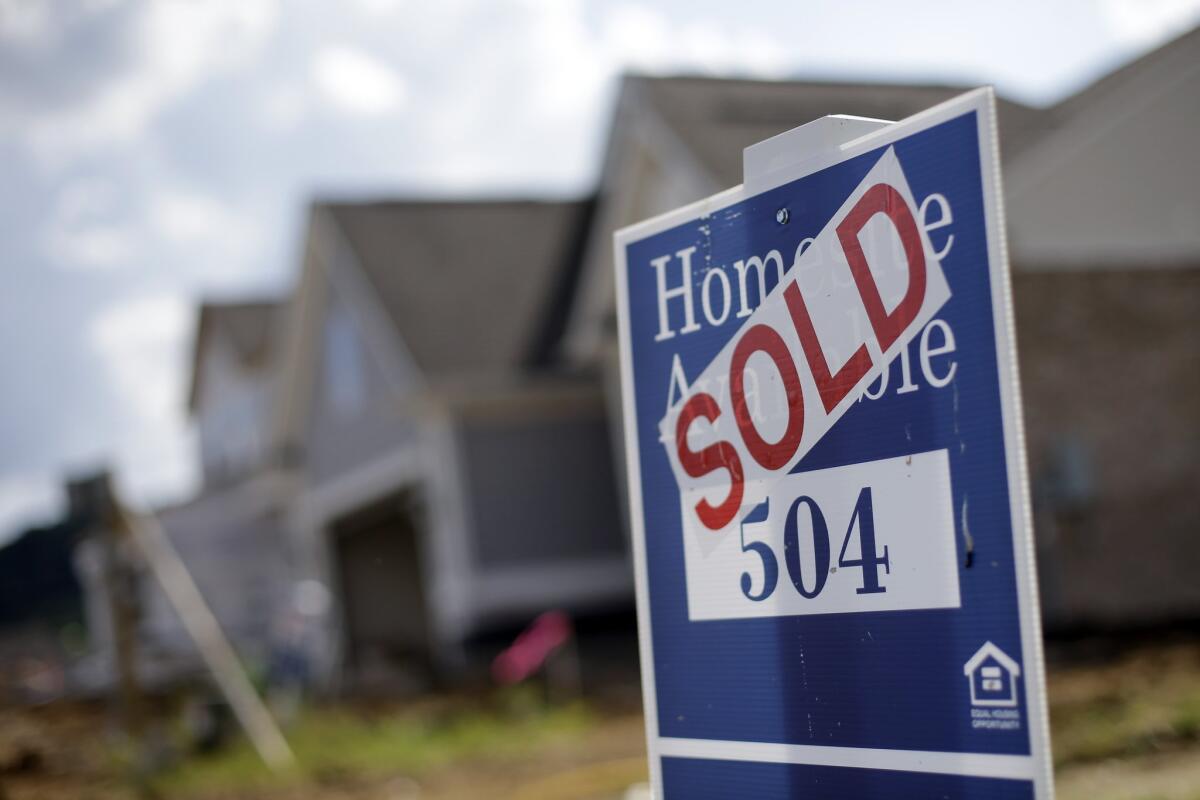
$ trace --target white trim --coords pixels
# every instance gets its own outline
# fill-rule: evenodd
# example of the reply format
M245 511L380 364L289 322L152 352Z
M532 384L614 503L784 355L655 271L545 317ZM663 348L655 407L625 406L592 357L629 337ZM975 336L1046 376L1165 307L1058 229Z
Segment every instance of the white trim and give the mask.
M311 408L315 383L316 338L319 333L318 322L323 316L327 299L328 283L325 278L325 248L321 245L315 206L310 214L301 252L301 271L280 323L282 351L274 393L271 447L294 446L300 443Z
M419 488L423 477L417 455L411 446L390 453L333 480L301 490L289 522L290 529L300 532L302 552L302 572L321 581L332 592L333 604L324 618L325 662L320 668L326 683L336 686L341 680L345 665L346 630L331 525L340 516L406 487ZM418 553L423 552L423 544L418 537Z
M425 387L425 379L414 357L382 304L377 290L366 273L357 254L341 226L327 209L321 209L322 226L327 229L334 255L327 260L326 276L329 283L340 296L358 325L368 348L372 351L379 368L393 389L402 392L409 391L414 385Z
M431 620L431 644L438 658L456 667L461 661L460 642L479 613L474 609L476 593L469 561L465 495L458 479L459 473L453 425L445 415L436 412L425 417L425 435L350 472L303 491L294 523L304 533L310 547L319 548L321 579L333 587L331 524L339 517L407 488L417 492L425 510L424 524L418 526L417 548L423 574L427 577L425 587L427 610Z
M314 410L314 395L320 375L325 320L334 294L346 307L369 356L393 394L401 395L426 387L426 378L379 299L343 229L324 204L316 203L311 206L301 261L302 271L281 323L287 332L282 338L287 346L282 362L273 411L274 415L272 447L282 443L299 444L307 437L307 427Z
M301 500L302 513L306 521L320 527L326 526L337 517L382 497L395 490L415 485L425 477L416 445L408 445L327 482L319 484L306 490Z
M427 560L433 565L432 578L427 585L432 613L440 636L443 657L463 664L466 658L460 646L475 617L476 589L473 582L471 533L473 526L464 473L462 468L458 428L451 413L441 406L432 406L423 420L422 446L428 460L430 476L427 486Z
M771 185L780 186L973 111L977 114L985 228L987 237L1005 449L1018 597L1019 622L1026 675L1025 690L1031 753L1028 778L1033 780L1037 800L1050 800L1054 797L1040 621L1033 561L1032 526L1016 357L1016 348L1000 180L994 91L988 87L971 91L841 146L837 152L829 152L772 175ZM739 186L614 233L614 244L627 467L647 732L651 782L657 797L662 797L660 744L669 740L658 737L658 714L649 603L642 488L636 419L636 391L633 378L626 254L627 245L748 199L745 186Z
M648 770L654 798L663 798L661 759L656 746L659 741L656 687L649 600L644 511L637 430L636 395L633 380L626 251L626 243L636 237L627 228L615 233L613 246L616 277L619 352L625 444L628 503L633 543L632 551L635 577L635 589L645 722L648 747ZM673 218L681 221L692 216L686 212L698 203L673 213Z
M663 737L657 741L657 753L663 757L673 757L786 764L816 765L847 768L874 769L1002 779L1033 780L1037 770L1034 758L1027 756L824 746L676 738Z
M1021 639L1025 668L1024 686L1031 754L1041 757L1035 780L1035 798L1053 800L1055 791L1053 777L1043 647L1030 496L1011 281L1011 267L1008 256L1003 188L999 158L999 134L994 91L988 88L979 117L979 134L983 201L990 273L1006 463Z

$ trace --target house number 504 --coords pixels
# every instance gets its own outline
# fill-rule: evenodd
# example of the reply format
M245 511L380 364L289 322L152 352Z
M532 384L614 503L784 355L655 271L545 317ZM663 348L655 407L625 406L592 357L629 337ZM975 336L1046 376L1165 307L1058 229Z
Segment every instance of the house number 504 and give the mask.
M831 545L826 519L816 501L808 496L799 496L791 503L784 520L784 560L788 575L797 592L808 600L817 597L824 588L831 573ZM889 552L885 545L881 556L877 551L874 522L871 487L863 487L859 493L839 551L837 568L860 568L862 585L855 590L859 594L886 593L886 587L880 584L879 568L882 564L886 574L890 574ZM777 588L779 573L778 560L770 545L761 541L746 542L746 524L767 522L770 513L769 498L751 511L740 523L742 552L753 553L762 560L763 586L757 593L752 591L753 579L748 571L741 574L741 591L751 601L762 601L770 597ZM813 565L811 586L807 585L802 569L800 544L802 531L811 536ZM859 558L847 558L847 549L856 530L859 538Z

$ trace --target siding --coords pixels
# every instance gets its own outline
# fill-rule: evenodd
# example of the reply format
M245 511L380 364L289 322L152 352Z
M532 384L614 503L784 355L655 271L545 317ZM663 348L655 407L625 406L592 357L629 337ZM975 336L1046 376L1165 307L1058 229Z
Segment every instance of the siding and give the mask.
M1200 582L1195 581L1195 565L1200 562L1200 351L1200 270L1138 270L1106 272L1016 273L1014 283L1023 388L1044 606L1047 626L1133 624L1200 616Z
M414 422L402 415L400 387L391 386L373 352L366 346L354 316L335 290L330 292L326 323L341 327L335 336L329 336L329 325L317 340L320 352L307 440L306 464L310 485L317 485L335 479L413 442L416 433ZM352 373L362 386L349 393L335 382L348 379ZM353 408L346 394L360 394L360 402ZM356 366L335 363L334 358L358 360Z
M477 565L484 568L584 559L622 554L626 548L619 517L607 423L599 408L585 417L557 417L538 419L468 420L463 423L461 437L474 526L473 549Z
M280 518L268 510L247 508L244 499L235 498L232 493L209 494L186 505L165 511L159 516L162 525L223 630L246 658L263 659L272 640L272 629L277 625L288 604L290 556ZM144 573L141 627L153 649L180 655L194 655L194 645L151 572Z

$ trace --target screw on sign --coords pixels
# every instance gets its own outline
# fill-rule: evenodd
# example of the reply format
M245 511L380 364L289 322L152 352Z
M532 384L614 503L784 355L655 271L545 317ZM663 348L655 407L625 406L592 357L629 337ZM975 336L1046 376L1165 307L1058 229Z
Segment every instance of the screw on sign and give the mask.
M792 164L728 192L616 234L616 249L626 441L651 772L658 797L675 798L838 796L1051 797L1044 693L1007 272L1004 256L992 95L982 89L833 149L793 153ZM974 551L987 554L986 569L970 566ZM823 141L799 131L791 141Z

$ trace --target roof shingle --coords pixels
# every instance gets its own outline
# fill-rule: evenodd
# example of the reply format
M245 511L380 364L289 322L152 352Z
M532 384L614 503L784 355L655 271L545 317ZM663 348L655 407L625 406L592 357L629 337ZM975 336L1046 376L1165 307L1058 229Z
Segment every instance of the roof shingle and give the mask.
M563 272L569 270L588 204L584 202L495 201L414 201L328 204L324 205L344 233L383 306L418 365L428 375L508 372L526 365L535 356L545 324L546 305L557 291Z

